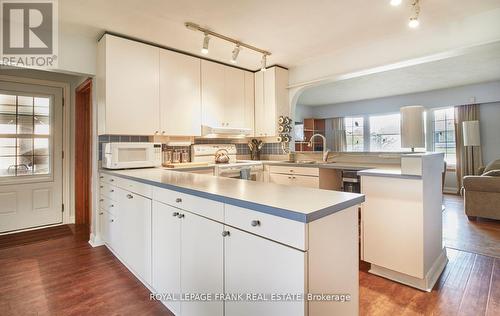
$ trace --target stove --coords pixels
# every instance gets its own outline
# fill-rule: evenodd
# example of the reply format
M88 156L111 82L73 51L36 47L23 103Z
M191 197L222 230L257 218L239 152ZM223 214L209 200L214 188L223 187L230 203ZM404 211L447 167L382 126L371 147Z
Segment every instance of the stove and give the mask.
M237 160L237 152L236 145L232 144L199 144L191 146L191 156L192 162L207 162L215 165L215 176L244 179L258 181L263 181L263 165L261 161L241 160ZM229 162L216 164L215 161L215 154L221 149L226 150L229 157Z

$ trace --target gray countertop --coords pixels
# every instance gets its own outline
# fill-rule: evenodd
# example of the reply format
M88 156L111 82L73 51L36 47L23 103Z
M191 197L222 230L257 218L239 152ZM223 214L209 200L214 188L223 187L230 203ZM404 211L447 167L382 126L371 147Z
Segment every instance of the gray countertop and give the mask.
M160 168L152 168L148 169L118 170L108 170L102 169L101 172L148 184L241 207L289 219L306 223L316 220L347 208L364 202L365 198L362 194L281 185L269 183L217 177L207 175L182 172Z

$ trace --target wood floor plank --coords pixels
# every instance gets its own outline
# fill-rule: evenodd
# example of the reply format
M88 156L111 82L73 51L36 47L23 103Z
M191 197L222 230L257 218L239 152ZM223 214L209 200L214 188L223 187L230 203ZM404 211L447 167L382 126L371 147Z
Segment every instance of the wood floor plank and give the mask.
M500 315L500 259L496 258L495 260L491 278L489 294L486 315L489 316L496 316Z
M495 260L494 258L480 255L476 255L475 261L467 283L467 286L460 305L458 315L485 315L487 305L493 266Z

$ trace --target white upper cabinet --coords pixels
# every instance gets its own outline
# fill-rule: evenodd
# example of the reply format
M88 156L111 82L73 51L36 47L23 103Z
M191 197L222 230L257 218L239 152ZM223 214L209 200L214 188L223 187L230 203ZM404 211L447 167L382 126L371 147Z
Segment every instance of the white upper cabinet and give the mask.
M134 41L107 34L98 42L97 96L98 95L99 134L153 135L160 129L159 108L159 48Z
M202 60L201 64L202 106L202 124L208 126L215 127L219 127L223 126L224 114L225 82L224 77L225 76L224 69L226 67L220 64L204 60Z
M263 72L262 71L255 73L255 137L268 137L277 135L278 119L279 116L289 116L288 91L288 70L278 67L272 67Z
M160 114L161 134L175 136L201 136L201 96L200 59L182 54L166 50L160 50Z
M222 127L245 128L253 130L254 120L254 96L253 73L232 67L208 61L202 60L201 64L202 82L202 125L213 127Z

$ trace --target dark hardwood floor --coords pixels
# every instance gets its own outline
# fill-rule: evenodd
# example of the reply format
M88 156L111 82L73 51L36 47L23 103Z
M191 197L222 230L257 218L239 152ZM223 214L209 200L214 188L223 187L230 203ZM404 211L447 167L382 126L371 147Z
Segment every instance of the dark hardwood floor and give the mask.
M478 218L477 221L469 221L464 212L464 205L462 196L446 194L444 196L445 211L443 213L443 243L447 247L475 253L500 258L500 221L487 219Z
M173 315L159 302L149 300L149 292L112 254L106 247L100 247L92 248L88 243L88 230L86 226L78 227L72 226L74 234L59 238L50 238L46 240L0 249L0 315L159 315ZM61 228L50 228L57 232Z
M149 292L113 255L106 247L92 248L88 243L88 227L69 225L71 235L61 226L35 232L23 233L0 238L0 315L172 315L161 303L149 300ZM368 273L368 265L362 263L360 271L360 315L500 315L500 258L447 248L449 262L432 293L423 292ZM454 225L453 221L463 215L459 198L448 195L445 199L450 218L444 221L445 241L447 245L453 242L475 244L474 249L482 251L496 251L492 242L498 239L498 222L482 221L468 225L469 221ZM483 234L487 237L474 238Z

